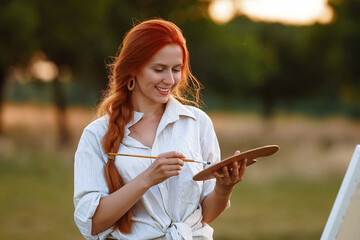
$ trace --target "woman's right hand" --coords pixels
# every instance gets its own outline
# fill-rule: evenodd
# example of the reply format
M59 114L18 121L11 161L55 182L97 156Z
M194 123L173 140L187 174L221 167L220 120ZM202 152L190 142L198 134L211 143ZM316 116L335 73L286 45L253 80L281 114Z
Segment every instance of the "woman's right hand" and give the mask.
M114 225L114 223L138 202L148 189L153 186L162 182L168 178L174 176L179 175L183 164L184 154L174 151L160 154L146 170L119 189L105 197L101 198L99 205L92 219L92 234L96 234L109 228Z
M146 183L150 185L149 187L156 185L173 176L179 175L181 170L184 163L182 159L184 159L185 155L179 152L173 151L169 152L166 152L159 155L158 156L154 162L142 173L143 177L145 177Z

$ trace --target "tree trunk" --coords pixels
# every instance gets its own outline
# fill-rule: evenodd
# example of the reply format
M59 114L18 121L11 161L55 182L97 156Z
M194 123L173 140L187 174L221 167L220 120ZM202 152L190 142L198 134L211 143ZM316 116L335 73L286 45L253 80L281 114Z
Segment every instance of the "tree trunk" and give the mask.
M56 109L56 117L58 136L58 142L59 146L63 146L67 144L68 143L70 139L70 135L67 123L66 114L66 103L64 90L62 85L58 78L55 78L53 82L53 92L54 102Z
M0 135L2 135L4 130L3 128L2 113L4 98L5 79L5 72L4 68L0 67Z
M274 113L275 102L274 98L269 91L271 91L264 88L262 90L261 98L262 108L262 112L263 116L265 119L269 119L273 117Z

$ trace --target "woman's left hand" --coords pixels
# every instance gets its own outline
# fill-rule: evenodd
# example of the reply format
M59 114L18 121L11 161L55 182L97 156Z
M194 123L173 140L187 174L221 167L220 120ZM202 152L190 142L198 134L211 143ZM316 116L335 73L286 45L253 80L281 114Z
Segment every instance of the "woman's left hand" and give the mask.
M243 180L243 178L245 171L247 160L248 159L245 159L241 161L236 161L228 165L217 171L213 172L213 174L216 179L216 188L221 191L221 194L229 194L233 191L234 185ZM239 155L241 151L236 151L234 155Z

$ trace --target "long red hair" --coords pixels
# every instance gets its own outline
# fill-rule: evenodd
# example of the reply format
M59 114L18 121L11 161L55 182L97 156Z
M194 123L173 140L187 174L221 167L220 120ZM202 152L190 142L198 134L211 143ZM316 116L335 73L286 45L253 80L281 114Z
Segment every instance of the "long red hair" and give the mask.
M181 71L181 80L177 88L173 90L172 96L184 103L193 103L197 105L199 101L200 84L191 72L189 62L189 54L186 46L186 42L180 29L174 23L160 19L152 19L140 23L132 28L125 36L118 55L115 59L114 63L110 65L109 85L105 95L99 106L98 111L98 116L109 115L109 122L108 129L103 139L103 148L106 153L117 152L124 136L125 127L133 117L133 109L130 98L131 92L127 89L127 84L133 73L139 71L152 57L156 53L167 44L177 44L182 48L183 54L183 63ZM113 159L108 158L104 171L110 194L123 186L124 182L116 167ZM122 233L131 233L132 225L132 214L131 209L119 219L116 225ZM194 100L187 100L190 95Z

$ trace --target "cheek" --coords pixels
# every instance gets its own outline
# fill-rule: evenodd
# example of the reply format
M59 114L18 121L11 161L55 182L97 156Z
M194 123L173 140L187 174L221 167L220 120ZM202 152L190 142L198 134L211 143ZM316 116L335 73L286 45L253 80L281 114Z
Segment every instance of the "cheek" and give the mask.
M150 80L148 81L156 82L162 79L163 78L163 74L161 73L159 73L153 70L150 70L146 72L147 79Z
M152 71L146 71L146 70L142 72L142 73L138 75L137 80L142 83L139 84L143 85L152 84L153 82L157 82L156 81L159 77L158 78L157 74Z
M182 74L180 72L178 75L177 73L174 77L176 87L178 84L179 86L179 84L181 81Z

